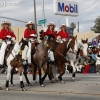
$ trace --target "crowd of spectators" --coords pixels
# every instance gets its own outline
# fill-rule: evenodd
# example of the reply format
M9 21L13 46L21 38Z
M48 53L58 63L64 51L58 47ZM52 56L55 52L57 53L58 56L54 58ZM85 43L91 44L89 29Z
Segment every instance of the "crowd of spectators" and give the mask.
M79 65L81 65L81 69L80 72L83 73L95 73L99 74L100 70L100 38L99 40L96 36L96 38L91 41L93 42L89 42L88 47L88 51L87 49L88 55L87 57L83 57L83 56L84 55L80 54L81 56L79 60L78 66Z

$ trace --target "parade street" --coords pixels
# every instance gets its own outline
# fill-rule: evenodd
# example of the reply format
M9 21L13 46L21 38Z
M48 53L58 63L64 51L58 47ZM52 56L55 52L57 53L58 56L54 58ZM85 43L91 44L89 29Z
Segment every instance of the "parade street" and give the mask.
M68 74L64 75L64 78L65 84L61 84L60 82L54 83L50 83L50 82L47 77L44 83L45 85L45 87L41 87L40 88L39 83L33 83L32 78L32 76L30 75L28 75L30 81L33 86L27 86L26 82L25 85L27 91L23 92L20 87L19 84L19 77L18 75L14 75L14 85L15 85L14 87L10 87L10 91L6 91L4 86L5 84L6 76L7 75L3 74L1 75L0 76L0 82L3 89L4 90L0 90L0 100L90 100L88 99L93 100L100 100L100 75L94 74L77 74L76 79L76 81L74 82L71 81L71 74ZM38 79L37 80L38 82ZM25 83L25 80L24 81Z

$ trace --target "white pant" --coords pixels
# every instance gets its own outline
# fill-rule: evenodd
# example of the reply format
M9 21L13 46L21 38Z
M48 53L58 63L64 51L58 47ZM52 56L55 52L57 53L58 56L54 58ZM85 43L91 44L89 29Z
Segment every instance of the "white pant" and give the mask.
M48 50L48 56L52 62L53 60L54 62L54 53L50 50Z
M7 48L7 44L3 41L1 46L0 53L0 65L3 65L4 61L4 57L6 48Z
M28 60L28 64L31 64L31 44L32 43L28 42L29 48L28 49L27 56Z

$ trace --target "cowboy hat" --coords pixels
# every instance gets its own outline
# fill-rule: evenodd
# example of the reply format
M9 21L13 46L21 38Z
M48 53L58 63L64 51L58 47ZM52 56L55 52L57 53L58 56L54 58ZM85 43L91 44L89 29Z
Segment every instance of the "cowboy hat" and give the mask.
M48 26L52 26L56 27L56 25L52 22L51 22L46 26L50 27Z
M68 27L64 24L63 23L60 27L60 28L64 27Z
M28 25L33 25L35 24L31 21L30 21L24 26L28 27Z
M3 26L5 24L9 24L7 25L11 26L11 24L8 20L4 20L4 22L0 25Z

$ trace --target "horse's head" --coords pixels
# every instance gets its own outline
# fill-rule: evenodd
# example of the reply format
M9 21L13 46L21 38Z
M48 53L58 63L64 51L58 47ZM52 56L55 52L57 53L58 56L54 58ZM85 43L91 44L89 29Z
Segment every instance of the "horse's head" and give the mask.
M26 60L24 59L26 59L26 55L29 45L28 46L28 41L27 41L22 38L20 42L19 41L20 49L19 54L23 55L22 56L22 59Z
M70 37L68 45L74 52L75 54L77 51L77 36L74 37L73 35L72 37Z
M55 42L55 38L54 35L49 35L47 41L47 43L50 49L54 49L54 48L55 44L54 46Z
M86 56L87 56L88 43L88 38L85 40L81 39L82 45L83 55Z
M22 44L21 45L20 49L23 51L25 48L26 47L28 47L28 41L27 41L22 38L20 42L18 42Z

